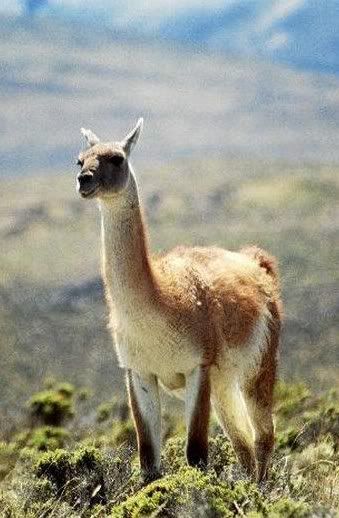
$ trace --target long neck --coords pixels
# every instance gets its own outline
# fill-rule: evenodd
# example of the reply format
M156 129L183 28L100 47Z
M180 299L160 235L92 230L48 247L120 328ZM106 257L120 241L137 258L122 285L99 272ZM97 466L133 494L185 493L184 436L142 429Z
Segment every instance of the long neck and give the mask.
M101 200L102 232L103 260L103 268L109 297L116 306L121 307L141 302L148 296L153 284L153 278L149 256L147 236L143 221L137 186L133 172L131 172L128 187L124 193L106 200Z

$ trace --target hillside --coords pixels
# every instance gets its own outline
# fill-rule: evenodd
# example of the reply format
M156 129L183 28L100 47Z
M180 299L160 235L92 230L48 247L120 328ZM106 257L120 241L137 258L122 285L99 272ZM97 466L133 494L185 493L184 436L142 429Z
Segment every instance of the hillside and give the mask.
M281 375L286 379L307 379L316 390L336 385L338 381L338 310L339 302L337 266L339 170L333 166L315 166L293 167L287 164L205 159L198 161L177 161L166 167L145 170L137 174L146 206L153 251L159 251L180 244L216 244L232 249L256 242L279 257L285 306L285 324L281 356ZM106 327L106 314L99 272L99 216L95 202L83 202L75 193L75 170L68 175L44 178L29 177L21 180L3 182L5 195L0 200L2 246L0 252L0 315L2 360L0 370L1 406L12 417L27 394L35 390L44 377L53 375L73 380L78 386L89 386L99 399L123 393L124 388Z

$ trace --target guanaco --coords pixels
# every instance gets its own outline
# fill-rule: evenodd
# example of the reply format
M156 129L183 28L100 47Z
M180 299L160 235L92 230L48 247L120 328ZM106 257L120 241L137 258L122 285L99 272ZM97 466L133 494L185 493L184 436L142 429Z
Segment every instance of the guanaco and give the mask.
M272 417L272 400L277 368L277 354L281 324L281 306L278 273L275 259L257 246L235 252L216 247L179 247L159 256L151 256L146 227L135 174L130 162L130 155L140 136L143 120L139 119L134 129L122 141L102 142L91 130L81 129L89 147L80 153L78 161L81 170L77 177L77 189L83 199L98 198L101 215L102 270L110 316L110 326L120 366L126 370L129 399L136 429L141 470L146 482L160 476L161 412L159 385L180 398L184 398L187 429L186 457L189 465L205 468L208 458L208 430L211 404L224 431L230 438L240 463L249 475L259 481L265 479L274 443L274 427Z

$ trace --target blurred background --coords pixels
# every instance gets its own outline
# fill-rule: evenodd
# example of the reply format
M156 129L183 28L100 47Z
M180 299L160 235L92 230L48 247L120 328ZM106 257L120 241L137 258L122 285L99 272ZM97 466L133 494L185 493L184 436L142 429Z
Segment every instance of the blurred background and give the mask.
M339 291L338 287L339 187L339 4L334 0L320 1L286 0L160 0L119 2L99 0L1 0L0 9L0 234L1 238L0 257L0 415L10 421L24 401L49 377L68 380L79 387L89 387L97 401L124 393L124 383L106 327L107 317L100 278L99 217L96 203L79 200L75 191L76 157L83 144L79 130L80 126L91 127L101 138L116 140L124 136L140 115L145 118L144 132L133 159L146 209L154 252L179 244L215 244L232 249L248 244L258 244L279 257L285 306L285 325L281 353L281 378L307 381L317 390L338 385L338 325Z

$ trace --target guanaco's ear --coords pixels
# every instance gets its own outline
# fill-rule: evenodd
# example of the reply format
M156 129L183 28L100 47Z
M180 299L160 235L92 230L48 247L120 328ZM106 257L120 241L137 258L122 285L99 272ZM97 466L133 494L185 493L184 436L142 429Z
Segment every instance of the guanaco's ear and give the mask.
M89 129L81 128L81 132L82 134L85 138L89 147L91 147L100 142L99 138L90 130Z
M127 156L129 155L132 150L135 146L140 136L143 125L143 118L139 118L136 125L132 131L122 140L121 144Z

